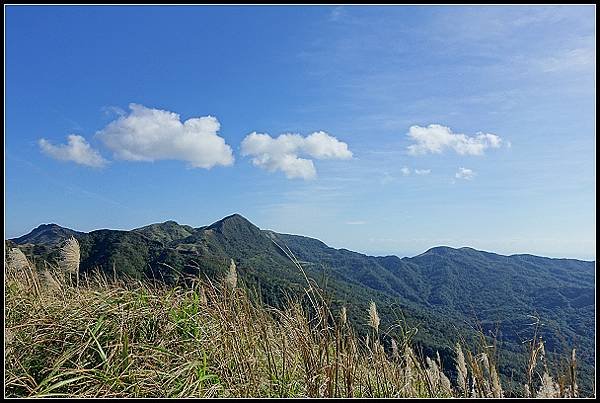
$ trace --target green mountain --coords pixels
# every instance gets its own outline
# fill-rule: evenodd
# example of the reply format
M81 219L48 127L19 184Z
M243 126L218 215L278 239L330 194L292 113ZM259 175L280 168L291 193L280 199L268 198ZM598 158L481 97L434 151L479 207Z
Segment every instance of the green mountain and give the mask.
M65 228L53 223L51 224L43 224L34 229L29 233L20 237L13 239L14 243L19 244L33 244L49 246L55 246L63 240L71 236L79 237L83 235L84 233Z
M523 372L525 363L523 342L532 336L532 315L539 317L547 351L566 354L575 346L581 364L579 369L582 390L591 390L594 376L595 280L595 262L521 255L505 256L468 248L435 247L418 256L401 259L395 256L373 257L343 249L332 249L319 240L260 229L237 213L205 227L194 228L171 221L150 225L130 231L100 230L84 233L53 225L40 226L28 234L12 240L37 262L54 260L57 256L57 245L69 236L77 237L81 246L81 271L85 273L95 268L139 278L147 277L171 283L180 282L197 277L213 279L223 277L232 259L236 262L239 278L267 304L280 306L288 295L298 295L307 286L304 276L287 255L293 255L300 261L307 275L325 288L334 308L348 306L348 316L360 332L365 330L365 314L369 301L376 301L385 328L401 321L406 326L419 328L414 338L425 354L432 355L439 351L448 369L452 368L453 346L460 336L473 344L477 327L489 334L494 331L500 345L499 367L505 377Z

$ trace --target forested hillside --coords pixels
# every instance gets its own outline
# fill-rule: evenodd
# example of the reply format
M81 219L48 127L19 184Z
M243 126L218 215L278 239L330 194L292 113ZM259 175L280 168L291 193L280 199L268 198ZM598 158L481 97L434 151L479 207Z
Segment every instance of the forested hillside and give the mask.
M232 258L236 264L239 276L251 293L268 305L282 308L290 295L300 295L307 285L305 275L324 289L331 304L335 309L346 306L349 319L361 324L370 300L377 304L382 320L382 327L394 334L398 322L409 328L419 328L413 339L426 355L433 356L438 350L443 360L450 361L454 355L454 343L460 337L470 346L476 343L479 329L498 343L500 374L520 385L526 364L524 342L533 336L533 323L537 322L548 353L565 358L574 347L578 350L582 391L591 392L595 351L594 338L594 318L595 263L568 259L552 259L528 255L506 256L464 248L435 247L418 256L401 259L395 256L373 257L343 249L334 249L315 239L259 229L237 213L206 227L194 228L171 221L151 225L130 231L100 230L83 233L52 225L42 225L29 234L7 241L11 245L16 244L41 268L57 259L57 245L68 236L75 235L81 246L81 273L90 273L97 268L111 277L149 278L168 284L192 284L194 278L215 279L224 275ZM298 259L305 274L292 262L292 258ZM366 331L366 326L358 326L359 334Z

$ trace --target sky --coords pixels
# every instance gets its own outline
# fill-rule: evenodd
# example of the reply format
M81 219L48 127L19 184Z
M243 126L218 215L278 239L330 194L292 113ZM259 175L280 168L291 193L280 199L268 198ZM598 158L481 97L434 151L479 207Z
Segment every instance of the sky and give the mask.
M414 256L434 246L469 247L504 254L527 253L553 257L595 259L596 236L595 133L595 6L35 6L5 6L5 238L17 237L46 222L84 231L103 228L130 229L171 219L197 228L238 212L261 228L318 238L331 246L376 255Z

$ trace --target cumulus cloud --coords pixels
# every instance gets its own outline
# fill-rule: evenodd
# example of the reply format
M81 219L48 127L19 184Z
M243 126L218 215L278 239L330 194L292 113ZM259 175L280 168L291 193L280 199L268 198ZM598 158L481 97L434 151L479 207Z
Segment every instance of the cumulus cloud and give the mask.
M53 158L64 161L72 161L79 164L94 167L103 167L107 162L99 153L98 151L94 150L82 136L72 134L68 136L68 143L61 145L53 145L47 140L43 138L38 141L39 146L42 152Z
M464 134L457 133L453 133L450 128L436 124L432 124L426 127L422 127L417 125L411 126L407 135L416 142L408 147L409 153L413 155L432 153L440 154L448 149L453 150L457 153L463 155L483 155L485 150L489 148L499 148L502 143L502 139L498 136L494 134L478 132L475 136L470 137Z
M411 172L409 168L407 167L403 167L401 170L401 172L403 176L407 176L410 175Z
M106 147L113 151L115 158L124 160L135 161L177 160L188 162L192 167L209 169L217 165L227 166L233 164L234 160L231 147L225 143L224 139L217 134L220 128L220 124L216 118L211 116L192 118L182 122L179 114L163 110L148 108L142 105L131 103L129 107L130 111L110 123L96 134Z
M416 169L414 170L415 174L420 175L426 175L430 174L431 170L429 169Z
M476 173L472 170L467 168L462 167L461 166L455 176L458 179L470 180L474 178L475 174Z
M297 178L310 179L316 177L316 170L312 159L300 158L301 155L318 159L350 159L353 154L348 148L347 144L320 130L302 138L299 134L283 134L275 138L268 135L254 132L245 137L241 145L241 152L243 156L253 156L252 161L254 165L272 172L278 170L284 172L287 178Z

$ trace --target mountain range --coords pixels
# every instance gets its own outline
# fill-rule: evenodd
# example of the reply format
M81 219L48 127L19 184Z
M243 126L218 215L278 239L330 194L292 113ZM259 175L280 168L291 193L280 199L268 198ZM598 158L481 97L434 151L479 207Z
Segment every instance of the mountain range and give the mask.
M5 241L8 247L18 246L38 265L56 260L61 242L72 235L78 239L81 247L81 272L101 269L111 275L125 275L136 278L151 278L168 283L180 283L195 277L213 279L223 277L233 258L241 281L268 305L282 306L290 295L301 295L307 285L303 274L290 258L298 260L306 274L325 289L333 307L347 306L349 318L360 332L366 329L366 312L370 301L376 302L385 329L399 323L414 334L413 339L425 355L433 355L438 350L446 366L451 371L454 344L460 339L475 344L477 329L488 335L493 334L498 342L499 368L506 380L514 374L522 373L525 365L525 341L532 338L534 317L539 318L539 331L549 353L568 354L573 347L577 349L582 391L591 390L594 378L595 338L595 262L570 259L554 259L524 254L507 256L466 248L434 247L415 257L371 256L344 249L333 249L317 239L260 229L238 213L206 226L196 228L171 221L154 224L128 231L102 229L85 233L52 224L41 225L25 235ZM520 378L515 374L513 382L521 382Z

